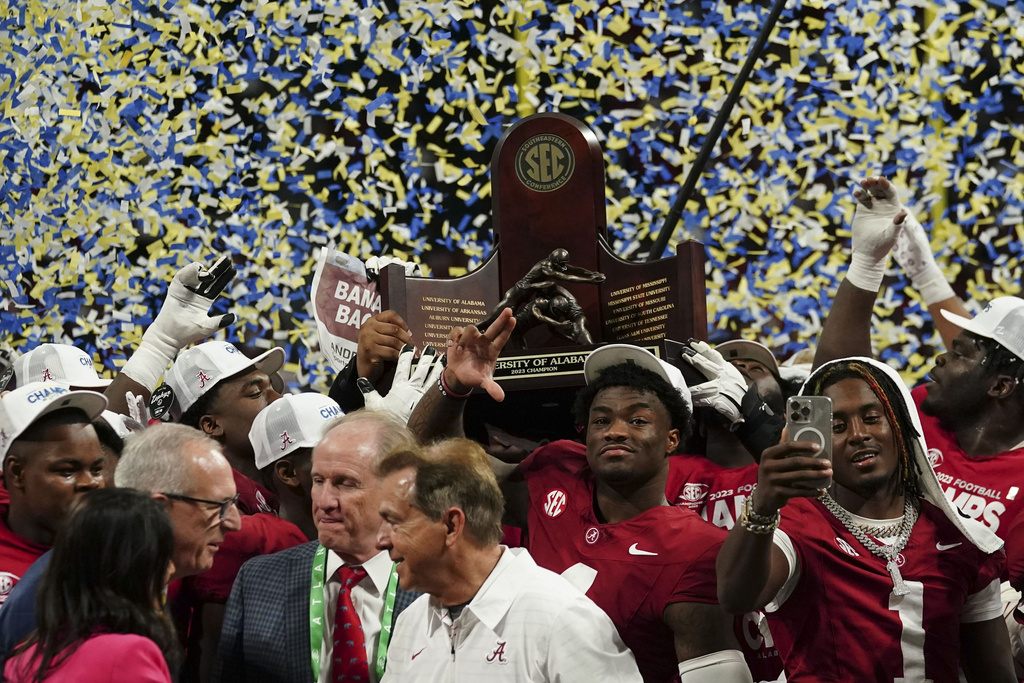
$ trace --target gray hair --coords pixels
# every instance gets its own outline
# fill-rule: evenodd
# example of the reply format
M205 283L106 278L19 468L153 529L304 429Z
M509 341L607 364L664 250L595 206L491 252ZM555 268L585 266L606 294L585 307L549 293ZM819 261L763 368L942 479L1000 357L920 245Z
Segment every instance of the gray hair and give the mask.
M186 454L191 449L209 449L217 446L216 442L199 430L184 425L167 423L150 427L129 437L115 471L115 486L133 488L151 493L165 492L186 495L194 491L196 486Z
M376 469L378 476L384 478L393 473L408 468L416 470L416 476L411 505L433 521L439 521L449 508L458 508L464 512L468 534L483 546L499 544L503 536L502 523L504 501L488 455L480 445L467 439L451 438L414 451L394 451L381 460Z
M367 422L376 427L375 433L377 441L376 456L371 466L375 470L379 462L388 454L394 451L409 450L417 447L417 440L413 432L399 419L390 413L365 409L361 409L346 414L329 422L324 427L323 438L336 428L345 425L354 425Z

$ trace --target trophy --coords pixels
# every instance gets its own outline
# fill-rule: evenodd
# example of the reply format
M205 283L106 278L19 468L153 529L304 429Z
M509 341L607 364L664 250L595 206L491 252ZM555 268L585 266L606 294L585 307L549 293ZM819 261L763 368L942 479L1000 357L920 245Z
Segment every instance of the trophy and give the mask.
M677 245L675 255L649 262L630 262L617 257L608 246L603 155L595 135L587 126L567 115L546 113L529 116L512 125L498 143L492 158L494 250L477 270L458 278L420 278L407 276L402 268L390 265L381 274L382 307L396 310L407 323L414 337L443 349L451 327L472 324L484 329L505 306L513 309L518 329L498 360L495 377L507 394L499 412L488 409L489 396L472 397L466 424L471 423L474 403L481 403L478 418L488 424L493 412L518 416L519 430L572 438L576 433L570 411L572 397L584 382L582 370L586 355L599 344L616 342L638 344L681 368L682 343L690 338L707 339L703 244L690 240ZM501 424L502 432L514 435L513 425Z

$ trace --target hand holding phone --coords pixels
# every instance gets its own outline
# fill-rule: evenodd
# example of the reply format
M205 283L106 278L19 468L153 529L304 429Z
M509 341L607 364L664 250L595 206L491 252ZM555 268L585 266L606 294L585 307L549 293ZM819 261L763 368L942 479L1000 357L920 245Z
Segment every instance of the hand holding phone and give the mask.
M815 456L832 461L832 403L830 398L822 396L796 396L787 400L786 423L787 442L799 441L815 443L821 448ZM832 483L831 477L823 477L819 479L802 482L800 486L815 490L830 487Z

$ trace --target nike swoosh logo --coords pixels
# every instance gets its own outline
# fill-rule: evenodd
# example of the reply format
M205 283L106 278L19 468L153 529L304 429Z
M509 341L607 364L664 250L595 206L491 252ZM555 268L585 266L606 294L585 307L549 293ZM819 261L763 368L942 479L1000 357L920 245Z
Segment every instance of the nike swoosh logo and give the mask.
M413 660L426 649L424 648L412 655L411 660Z
M659 554L657 553L638 549L638 543L634 543L628 550L629 554L639 556L655 556Z
M937 550L942 551L948 550L957 547L963 544L959 542L957 543L947 544L937 543L936 546Z

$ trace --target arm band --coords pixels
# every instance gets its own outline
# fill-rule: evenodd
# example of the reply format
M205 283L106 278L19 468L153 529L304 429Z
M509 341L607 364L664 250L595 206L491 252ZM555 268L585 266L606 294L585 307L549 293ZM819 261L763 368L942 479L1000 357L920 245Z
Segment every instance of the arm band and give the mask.
M741 652L737 650L723 650L680 662L678 667L681 683L752 683L752 677Z

